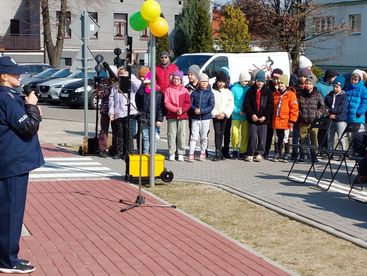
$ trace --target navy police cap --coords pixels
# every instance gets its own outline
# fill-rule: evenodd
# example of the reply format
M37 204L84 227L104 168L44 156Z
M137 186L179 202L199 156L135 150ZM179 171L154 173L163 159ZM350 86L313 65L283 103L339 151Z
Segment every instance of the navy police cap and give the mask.
M11 74L18 75L22 74L26 72L26 70L25 68L20 66L9 56L0 56L0 74Z

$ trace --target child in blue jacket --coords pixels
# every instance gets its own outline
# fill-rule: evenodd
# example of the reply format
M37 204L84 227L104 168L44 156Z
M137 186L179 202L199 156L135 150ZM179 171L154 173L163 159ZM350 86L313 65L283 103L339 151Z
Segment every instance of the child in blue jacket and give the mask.
M187 158L187 162L193 162L195 158L194 154L197 141L200 136L200 154L199 161L205 161L206 157L205 153L207 148L208 140L208 133L210 124L211 114L214 107L215 100L214 99L214 95L209 85L209 77L203 73L199 75L199 87L192 92L190 96L191 98L191 106L190 111L192 115L192 132L190 138L190 143L189 154Z
M347 95L343 89L345 81L345 78L342 76L338 76L333 83L333 89L325 98L325 104L327 108L328 112L328 116L331 121L331 123L328 135L328 148L333 150L334 146L335 134L337 133L339 140L342 135L346 127L347 123L347 116L346 112L348 103L348 99ZM342 144L343 149L346 149L345 139L343 139Z

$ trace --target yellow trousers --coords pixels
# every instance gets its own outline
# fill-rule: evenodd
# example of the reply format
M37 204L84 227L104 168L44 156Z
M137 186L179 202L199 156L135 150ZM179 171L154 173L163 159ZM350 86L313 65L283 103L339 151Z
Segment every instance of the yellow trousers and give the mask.
M232 120L232 127L231 134L232 146L233 150L238 150L238 146L239 148L239 153L245 153L247 152L248 142L248 138L249 130L248 132L249 126L248 121Z

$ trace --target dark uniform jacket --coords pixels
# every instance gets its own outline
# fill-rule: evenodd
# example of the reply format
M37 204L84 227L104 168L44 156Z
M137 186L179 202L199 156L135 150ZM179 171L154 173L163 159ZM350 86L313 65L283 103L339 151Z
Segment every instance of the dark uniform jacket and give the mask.
M6 178L24 174L43 165L44 161L37 134L41 120L40 113L37 106L27 104L25 105L22 98L14 93L12 89L4 86L0 86L0 169L0 178Z
M257 87L255 85L250 88L246 94L244 104L244 110L246 113L249 123L261 125L267 124L271 124L271 120L273 113L273 100L272 91L268 87L264 85L261 90L260 99L260 109L257 108L256 95ZM260 118L265 115L265 122L253 122L252 117L255 113L259 119Z

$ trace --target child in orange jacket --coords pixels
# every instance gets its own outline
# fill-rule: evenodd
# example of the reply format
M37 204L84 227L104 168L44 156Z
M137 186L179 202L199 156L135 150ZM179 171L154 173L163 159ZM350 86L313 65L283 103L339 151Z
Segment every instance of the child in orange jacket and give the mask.
M279 88L273 93L274 107L272 126L276 135L275 142L275 151L274 160L275 162L279 161L288 162L289 156L289 145L288 141L289 135L290 130L296 122L298 117L298 103L295 89L292 87L287 87L289 83L288 76L284 74L279 77ZM282 153L283 147L286 149L283 156Z

